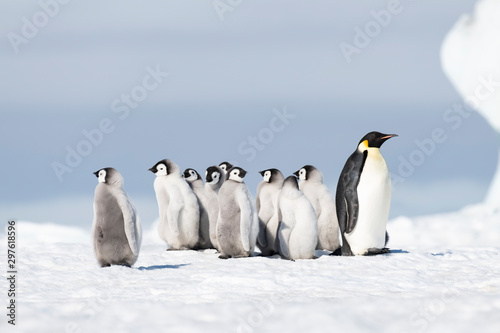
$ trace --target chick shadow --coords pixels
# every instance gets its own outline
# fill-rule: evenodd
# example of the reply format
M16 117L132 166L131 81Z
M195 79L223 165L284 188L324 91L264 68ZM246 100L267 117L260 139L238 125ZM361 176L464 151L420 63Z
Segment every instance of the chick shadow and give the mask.
M157 265L146 267L142 266L137 268L138 270L143 271L151 271L169 269L179 269L185 266L188 266L192 264L180 264L178 265Z
M411 252L405 251L407 250L397 249L391 249L389 253L387 254L408 254Z

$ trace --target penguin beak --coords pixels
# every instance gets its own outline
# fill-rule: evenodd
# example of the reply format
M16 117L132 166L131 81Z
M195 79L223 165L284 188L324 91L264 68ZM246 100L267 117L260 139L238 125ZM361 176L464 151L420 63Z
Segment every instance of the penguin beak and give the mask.
M151 168L147 170L150 171L153 173L156 173L156 171L154 167Z
M387 134L383 136L379 139L378 140L380 146L389 139L394 138L392 137L396 137L399 135L395 134Z
M259 174L263 177L265 173L265 171L259 171Z
M299 178L300 170L297 171L292 174L294 175L298 178Z
M394 137L398 137L398 135L396 134L389 134L391 135L387 135L381 138L380 140L386 141L387 140Z
M92 173L97 177L99 177L98 173L99 175L99 171L97 171Z

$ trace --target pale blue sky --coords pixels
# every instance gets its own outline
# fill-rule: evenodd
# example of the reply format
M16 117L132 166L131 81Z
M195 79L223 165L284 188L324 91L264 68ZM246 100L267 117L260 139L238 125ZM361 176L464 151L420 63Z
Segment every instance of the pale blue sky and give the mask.
M153 184L154 176L146 170L160 159L171 158L183 168L193 167L203 174L206 167L227 160L236 161L249 171L247 183L254 193L260 178L256 171L275 166L288 175L306 164L314 164L324 173L325 181L333 194L342 165L363 135L372 129L401 135L385 144L382 151L393 173L406 176L394 190L392 215L417 215L453 210L482 200L494 171L497 157L495 134L477 113L451 118L447 110L462 102L443 74L439 62L439 49L444 36L461 14L472 11L474 1L402 1L388 18L388 1L244 1L220 19L211 1L109 1L105 2L72 0L67 5L52 6L53 18L45 14L37 1L1 1L0 6L0 104L1 166L0 217L91 226L93 191L97 182L92 172L111 165L123 173L126 191L136 202L145 223L151 223L157 215ZM357 28L372 33L348 63L341 50L342 43L361 46ZM433 150L422 153L415 141L428 142L436 128L442 139ZM53 170L54 162L70 167L72 172L63 174L60 181ZM88 155L67 165L68 148ZM41 27L28 38L24 37L34 19ZM291 115L284 122L275 116L277 111ZM94 131L100 124L104 132L102 138ZM406 164L412 157L415 166L409 171ZM82 131L93 134L91 141Z

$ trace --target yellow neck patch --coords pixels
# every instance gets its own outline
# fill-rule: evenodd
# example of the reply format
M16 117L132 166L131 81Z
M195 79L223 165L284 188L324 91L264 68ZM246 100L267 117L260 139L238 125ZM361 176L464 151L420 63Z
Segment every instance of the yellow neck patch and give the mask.
M368 140L365 140L359 144L358 149L362 152L363 152L369 149Z

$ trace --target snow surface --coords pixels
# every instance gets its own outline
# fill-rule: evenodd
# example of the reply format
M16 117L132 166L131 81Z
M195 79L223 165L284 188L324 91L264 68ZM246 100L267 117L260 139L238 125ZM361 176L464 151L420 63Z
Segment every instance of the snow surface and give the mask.
M375 257L331 257L318 250L319 259L292 262L279 259L258 257L223 261L213 251L197 252L168 252L156 234L156 223L145 232L142 251L134 268L117 267L99 268L93 255L88 230L53 225L18 222L18 255L19 259L17 324L15 328L8 324L4 313L0 326L1 332L151 332L159 331L174 332L492 332L499 332L500 323L500 210L486 206L474 206L455 213L411 219L402 217L390 221L388 227L391 237L392 254ZM0 291L6 295L6 278L1 278ZM0 247L6 248L5 232L0 235ZM1 250L0 259L6 263L5 251Z
M500 143L500 40L499 36L500 28L500 0L480 0L476 3L474 15L463 15L447 35L443 43L441 53L442 64L444 71L466 103L484 116L499 135L499 145ZM500 162L487 198L487 203L500 205Z

